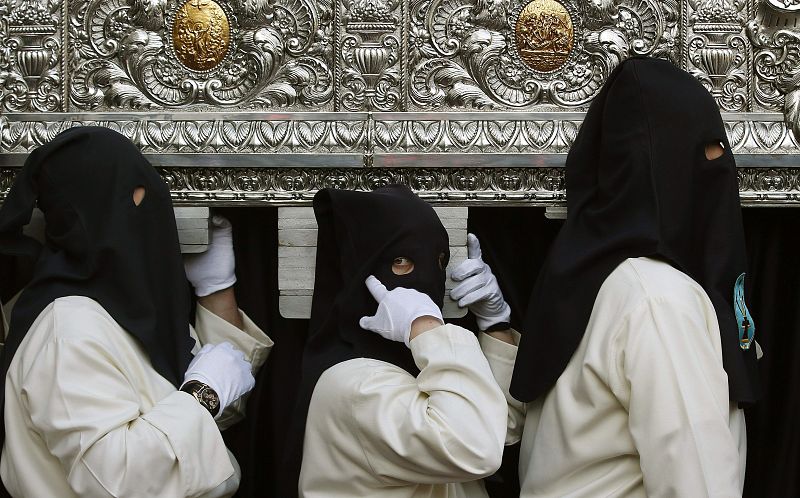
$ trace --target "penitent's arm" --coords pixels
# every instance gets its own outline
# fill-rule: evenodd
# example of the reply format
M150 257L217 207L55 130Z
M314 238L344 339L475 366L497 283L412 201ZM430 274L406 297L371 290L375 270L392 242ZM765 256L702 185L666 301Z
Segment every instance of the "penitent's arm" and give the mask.
M203 495L230 485L225 481L236 476L223 440L211 415L189 394L178 391L171 393L145 412L141 412L140 395L113 359L120 353L113 342L104 340L102 334L87 334L86 338L53 338L42 350L21 383L22 398L30 415L32 426L43 440L51 454L60 461L70 486L77 495L89 497L129 497L138 496L182 497ZM99 323L82 322L83 327L114 327Z
M613 356L616 364L611 367L610 385L629 413L629 427L639 454L645 489L650 497L680 496L705 497L725 497L740 496L743 476L738 448L729 426L729 409L727 377L722 365L719 337L713 308L705 309L695 304L661 298L649 299L621 321L622 327L615 344L625 344Z
M420 372L416 379L383 362L374 362L387 366L370 365L340 405L348 410L353 432L356 436L369 471L386 485L437 484L475 480L493 474L501 464L505 435L506 403L472 332L453 325L443 325L411 339L410 348ZM336 396L334 385L336 379L328 378L326 383L322 377L314 393L324 392L330 383L329 396Z
M197 307L194 330L198 344L196 350L206 344L218 344L225 342L232 344L238 350L243 352L247 361L251 363L251 371L254 377L267 359L274 343L247 315L236 307L235 297L232 302L210 302L205 298L200 298ZM220 429L226 429L240 420L244 417L245 410L248 393L237 400L226 408L224 412L217 417L217 422ZM228 291L233 295L233 289L231 288L221 293Z
M511 329L507 331L491 332L481 332L479 336L480 345L488 361L495 379L503 392L508 406L506 445L515 444L521 440L528 405L513 398L509 391L518 349L517 345L520 337L519 333Z

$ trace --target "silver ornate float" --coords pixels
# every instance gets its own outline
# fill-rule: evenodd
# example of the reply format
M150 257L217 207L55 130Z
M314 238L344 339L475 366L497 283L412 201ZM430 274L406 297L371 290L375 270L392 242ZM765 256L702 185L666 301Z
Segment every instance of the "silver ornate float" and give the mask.
M710 90L721 108L738 163L744 205L800 205L800 3L789 0L279 0L0 0L0 197L28 152L67 127L98 123L116 129L137 143L164 175L178 204L307 204L317 189L330 186L366 189L390 182L405 182L429 200L466 205L515 203L552 205L564 203L563 162L587 106L614 67L628 56L643 54L667 59L690 72Z

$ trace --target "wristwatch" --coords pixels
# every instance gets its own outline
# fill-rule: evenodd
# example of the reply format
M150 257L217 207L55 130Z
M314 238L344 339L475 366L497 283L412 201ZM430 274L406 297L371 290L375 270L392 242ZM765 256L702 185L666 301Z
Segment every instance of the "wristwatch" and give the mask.
M185 383L180 389L182 391L192 395L199 403L209 411L212 416L216 416L219 410L220 404L218 394L208 385L198 381L192 380Z

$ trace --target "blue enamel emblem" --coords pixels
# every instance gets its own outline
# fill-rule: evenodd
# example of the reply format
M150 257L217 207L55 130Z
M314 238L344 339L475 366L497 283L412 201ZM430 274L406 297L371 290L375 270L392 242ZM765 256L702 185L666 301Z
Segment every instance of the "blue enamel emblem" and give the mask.
M753 342L755 331L755 325L750 314L745 302L744 289L745 273L742 273L736 280L734 288L734 308L739 334L739 344L741 349L748 350Z

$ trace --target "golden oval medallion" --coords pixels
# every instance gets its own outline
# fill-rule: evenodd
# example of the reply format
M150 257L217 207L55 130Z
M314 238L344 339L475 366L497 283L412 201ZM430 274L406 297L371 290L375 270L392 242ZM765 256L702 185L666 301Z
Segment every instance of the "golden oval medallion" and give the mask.
M230 27L228 18L225 12L218 3L213 0L189 0L180 7L175 16L172 28L172 39L175 54L181 63L190 69L197 71L206 71L212 69L222 61L228 50L230 43Z
M562 4L554 0L533 0L523 8L515 25L515 39L517 51L524 62L533 69L542 72L550 72L558 69L566 63L573 47L574 28L569 12Z

